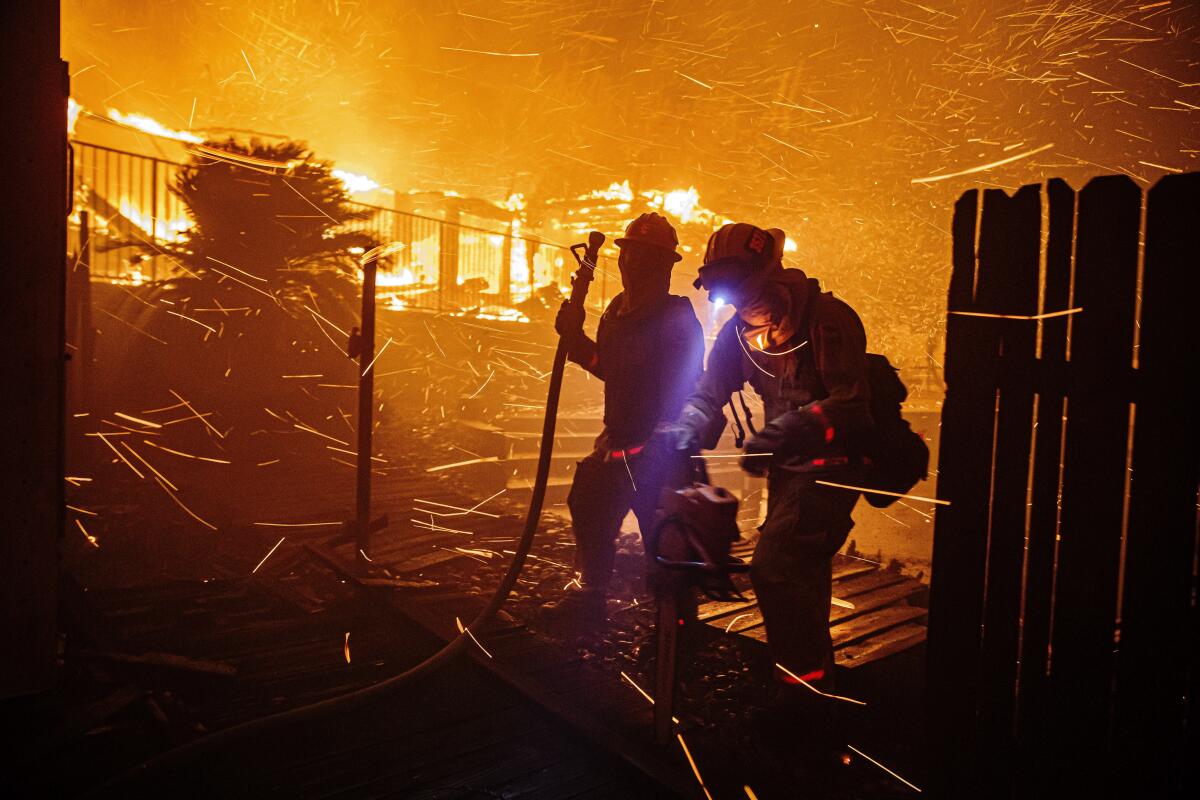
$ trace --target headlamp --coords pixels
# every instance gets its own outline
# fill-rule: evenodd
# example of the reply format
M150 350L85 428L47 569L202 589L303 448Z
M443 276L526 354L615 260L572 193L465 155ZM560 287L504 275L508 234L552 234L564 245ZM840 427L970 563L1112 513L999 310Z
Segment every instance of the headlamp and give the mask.
M737 288L753 274L754 266L748 259L738 256L729 256L708 262L699 268L698 276L693 285L697 289L703 288L712 296L717 295L727 299L733 297Z

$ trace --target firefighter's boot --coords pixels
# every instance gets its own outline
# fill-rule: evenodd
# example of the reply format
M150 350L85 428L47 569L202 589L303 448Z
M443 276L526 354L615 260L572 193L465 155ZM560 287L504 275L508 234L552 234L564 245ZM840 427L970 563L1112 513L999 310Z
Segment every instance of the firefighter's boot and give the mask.
M588 588L572 591L560 598L543 605L537 619L538 624L549 632L562 635L578 635L589 634L603 626L606 620L606 598L603 590Z

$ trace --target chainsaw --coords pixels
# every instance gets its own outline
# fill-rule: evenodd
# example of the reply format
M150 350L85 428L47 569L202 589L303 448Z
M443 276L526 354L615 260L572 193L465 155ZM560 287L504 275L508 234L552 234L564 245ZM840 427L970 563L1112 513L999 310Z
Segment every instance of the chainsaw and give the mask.
M746 572L750 567L744 560L731 554L732 545L742 538L737 523L738 499L725 488L709 485L707 471L700 459L693 459L692 482L688 485L674 490L664 489L657 514L653 542L656 563L666 569L682 573L690 584L701 590L710 600L746 600L732 583L732 574Z

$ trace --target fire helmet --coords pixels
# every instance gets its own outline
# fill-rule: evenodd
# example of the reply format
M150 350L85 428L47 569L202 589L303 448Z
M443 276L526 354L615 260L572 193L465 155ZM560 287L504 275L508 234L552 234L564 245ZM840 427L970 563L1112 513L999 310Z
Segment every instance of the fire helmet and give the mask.
M683 258L676 251L679 241L675 230L665 217L657 213L649 212L641 215L630 223L625 230L624 236L614 241L619 248L630 242L639 242L670 254L676 262Z
M731 223L723 226L710 236L699 275L693 285L697 288L704 288L712 295L719 295L731 299L739 289L745 290L749 285L781 265L786 236L781 229L762 229L748 223Z

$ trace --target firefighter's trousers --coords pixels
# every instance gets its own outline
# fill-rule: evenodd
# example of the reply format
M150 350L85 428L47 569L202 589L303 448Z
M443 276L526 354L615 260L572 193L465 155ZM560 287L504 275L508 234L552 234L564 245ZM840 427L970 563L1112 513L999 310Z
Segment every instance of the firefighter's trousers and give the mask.
M760 527L761 537L754 551L750 575L764 619L768 643L775 661L800 676L809 675L822 685L829 686L833 673L833 651L829 627L832 580L832 556L840 549L853 525L851 514L859 493L814 483L814 476L772 470L768 478L768 514ZM841 483L845 477L831 478Z
M647 555L647 580L658 571L648 555L655 551L651 539L659 496L664 486L678 487L683 481L687 468L674 454L666 453L652 444L634 455L613 455L606 451L596 451L577 463L575 475L567 501L576 540L576 567L582 574L584 588L606 590L611 580L615 560L616 542L622 521L630 510L635 513Z

